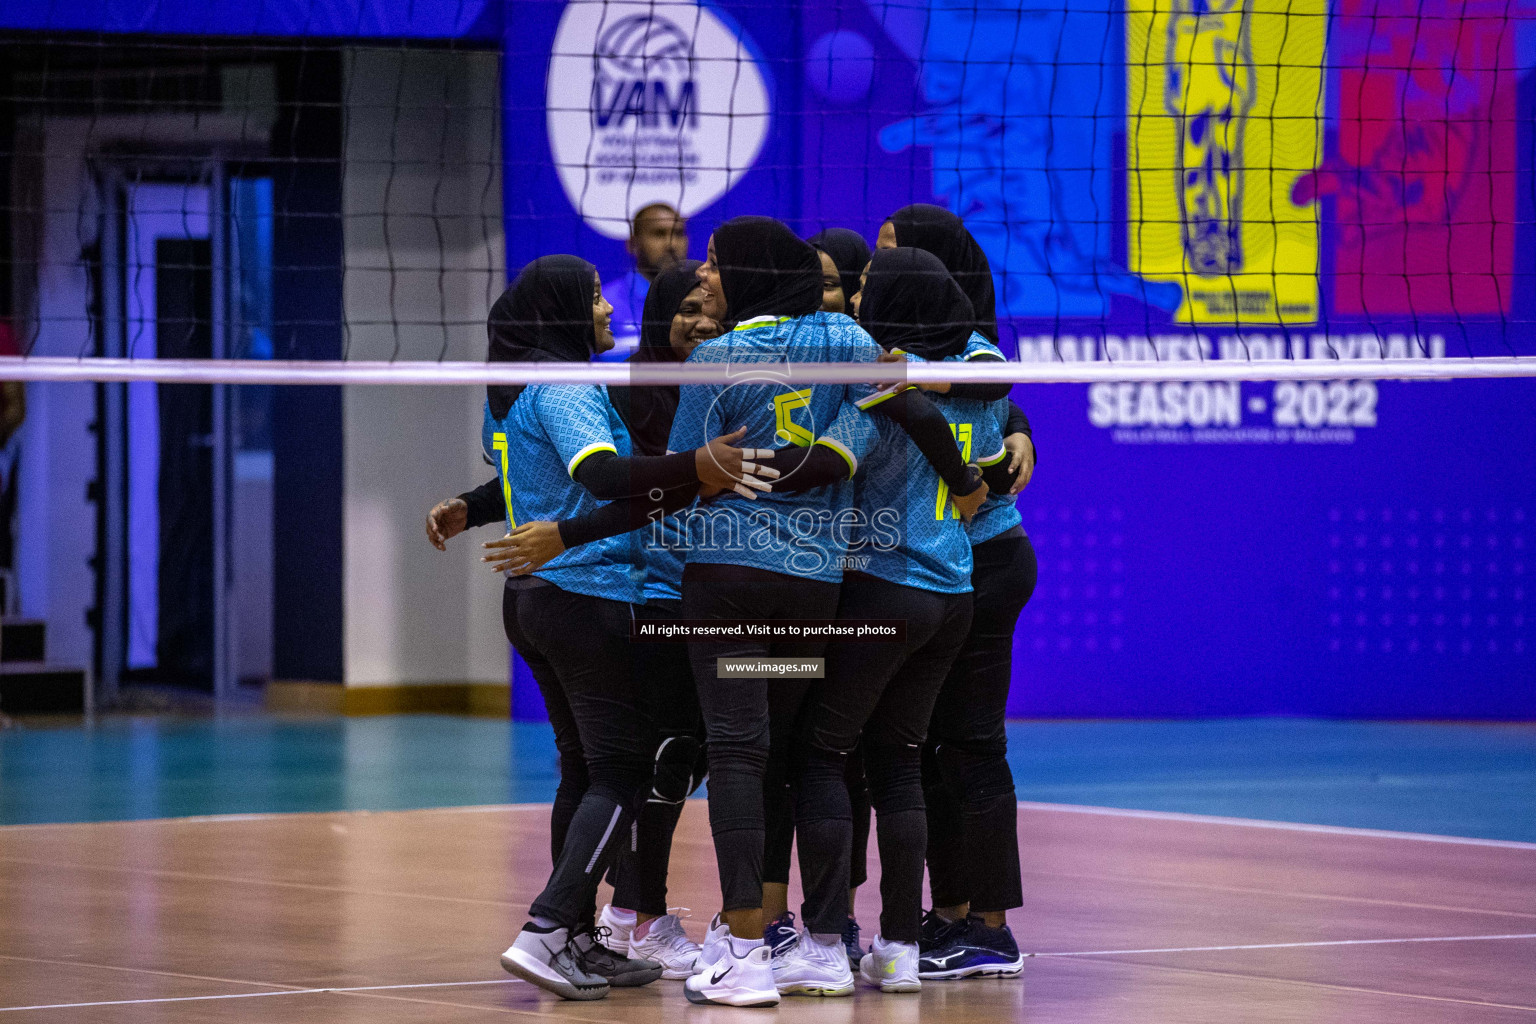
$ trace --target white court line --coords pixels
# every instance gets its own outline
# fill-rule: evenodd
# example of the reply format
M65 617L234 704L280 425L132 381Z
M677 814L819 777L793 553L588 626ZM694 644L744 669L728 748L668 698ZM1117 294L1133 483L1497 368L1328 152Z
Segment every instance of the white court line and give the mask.
M194 1001L208 1001L291 995L360 992L496 985L515 984L525 984L520 978L443 983L421 983L354 987L294 989L281 991L177 997L148 998L124 1000L0 1007L0 1012L92 1007L137 1005Z
M1255 950L1367 945L1510 940L1536 939L1536 932L1510 934L1341 940L1195 947L1176 947L1096 951L1042 952L1026 954L1032 957L1069 957L1198 952Z
M1018 805L1021 810L1068 813L1256 828L1334 835L1393 839L1459 845L1466 845L1536 851L1536 843L1527 842L1450 836L1372 829L1204 815L1180 812L1157 811L1020 801Z

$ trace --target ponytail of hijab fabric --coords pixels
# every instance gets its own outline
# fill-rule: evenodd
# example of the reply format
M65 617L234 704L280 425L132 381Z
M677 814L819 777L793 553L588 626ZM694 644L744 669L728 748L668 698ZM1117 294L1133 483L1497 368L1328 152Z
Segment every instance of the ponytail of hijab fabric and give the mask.
M944 208L930 204L913 204L897 210L890 219L894 226L898 246L920 248L938 257L970 300L975 316L974 329L994 344L999 341L996 313L995 287L988 258L960 218Z

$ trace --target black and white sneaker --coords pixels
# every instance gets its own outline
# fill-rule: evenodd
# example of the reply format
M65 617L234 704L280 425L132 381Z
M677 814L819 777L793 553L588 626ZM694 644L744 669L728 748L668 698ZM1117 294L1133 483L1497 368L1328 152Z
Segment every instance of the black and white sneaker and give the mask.
M936 910L930 910L925 912L920 925L919 949L923 953L942 948L957 940L970 926L969 917L954 921L950 921L941 916Z
M606 997L610 988L608 979L589 972L579 961L579 956L565 928L553 927L544 928L529 921L523 928L514 942L499 958L506 971L538 987L569 1000L594 1000Z
M639 987L657 980L663 975L663 965L651 960L630 958L610 948L606 943L610 934L606 927L599 926L594 930L586 930L577 934L570 943L576 952L578 964L589 974L605 978L611 987Z
M973 978L1016 978L1022 973L1024 958L1008 926L993 928L987 926L978 918L973 917L964 931L956 934L950 944L922 953L917 969L922 979L931 981Z

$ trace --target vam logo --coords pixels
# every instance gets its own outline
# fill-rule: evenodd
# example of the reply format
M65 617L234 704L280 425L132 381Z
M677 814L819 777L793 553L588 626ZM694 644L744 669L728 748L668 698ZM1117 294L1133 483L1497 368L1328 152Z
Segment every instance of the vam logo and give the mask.
M565 193L590 227L611 238L626 238L632 213L651 202L667 202L689 216L716 201L752 167L767 137L771 108L765 81L748 45L714 13L691 0L573 0L566 7L555 36L548 81L547 118L552 152Z

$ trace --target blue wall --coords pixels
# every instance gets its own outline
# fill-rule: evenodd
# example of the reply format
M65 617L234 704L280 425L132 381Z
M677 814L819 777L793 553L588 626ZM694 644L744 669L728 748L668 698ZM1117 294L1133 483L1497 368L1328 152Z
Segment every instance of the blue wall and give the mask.
M1103 359L1118 342L1160 345L1156 357L1242 358L1256 336L1291 357L1348 359L1402 338L1412 356L1533 354L1535 86L1532 21L1464 4L1455 18L1420 19L1412 0L1339 0L1321 16L1329 51L1322 82L1322 148L1275 185L1276 215L1302 210L1316 258L1316 312L1287 326L1180 322L1181 284L1137 273L1132 201L1128 109L1161 117L1171 92L1128 105L1127 17L1119 3L951 5L724 0L704 7L740 41L728 56L690 51L686 67L632 34L618 56L673 91L689 75L705 89L721 58L762 76L772 105L763 147L730 190L692 215L695 256L713 225L738 212L772 212L807 232L835 223L873 233L889 211L909 201L939 201L964 214L994 260L1009 343L1023 359ZM1019 624L1012 711L1033 716L1308 714L1416 718L1536 718L1536 527L1536 383L1514 381L1365 384L1336 390L1242 383L1214 422L1194 424L1175 400L1187 392L1094 391L1085 385L1023 386L1015 394L1034 420L1041 467L1019 504L1041 558L1040 588ZM556 0L489 2L193 4L173 0L66 5L14 0L0 8L0 28L504 40L505 212L509 266L550 251L579 251L610 275L625 268L623 245L584 220L553 169L545 88L553 41L566 6ZM688 9L662 3L646 10L686 36L698 29ZM1260 76L1247 118L1274 107ZM1157 203L1179 192L1173 178L1156 180Z

